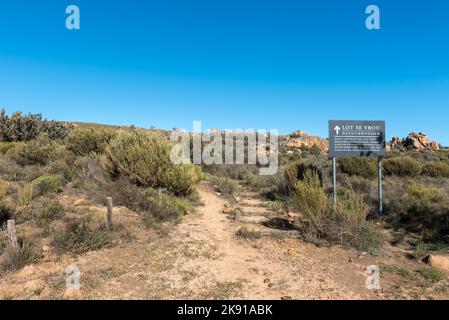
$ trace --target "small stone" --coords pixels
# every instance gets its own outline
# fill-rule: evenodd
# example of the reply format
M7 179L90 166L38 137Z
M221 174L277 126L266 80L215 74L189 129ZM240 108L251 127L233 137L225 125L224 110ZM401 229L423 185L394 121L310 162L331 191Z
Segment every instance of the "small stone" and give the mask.
M281 297L281 300L292 300L294 299L290 296L285 296Z
M354 262L354 258L352 257L351 256L348 260L348 262Z
M229 214L233 213L235 209L230 207L226 207L223 209L223 213L228 214Z
M48 246L43 246L42 249L43 252L49 252L50 251L50 247Z
M80 199L76 200L73 204L75 206L83 206L87 204L86 200L84 199Z
M271 282L272 281L268 278L267 278L265 279L264 280L265 285L266 284Z

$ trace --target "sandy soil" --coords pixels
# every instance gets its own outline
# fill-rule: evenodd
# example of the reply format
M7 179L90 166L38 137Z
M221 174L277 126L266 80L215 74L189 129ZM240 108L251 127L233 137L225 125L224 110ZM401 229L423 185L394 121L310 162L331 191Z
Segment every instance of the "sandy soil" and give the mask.
M117 208L114 214L116 221L125 225L133 240L114 247L76 257L67 256L59 257L49 251L40 264L26 267L21 271L4 275L0 280L0 298L7 299L174 299L436 299L448 299L447 280L437 283L424 282L413 275L423 264L407 258L404 249L387 245L382 255L375 257L339 247L319 247L302 242L294 232L273 230L259 224L274 214L266 203L255 194L242 188L238 197L242 215L237 221L233 213L222 213L229 206L227 200L217 194L209 184L202 183L198 190L203 203L196 212L185 216L181 223L168 231L149 231L143 227L137 214L124 208ZM410 271L412 276L399 275L396 271L384 272L381 278L382 290L368 290L365 286L367 266L382 264L399 266ZM81 271L81 291L65 291L65 267L74 263ZM235 235L242 226L257 230L263 237L249 240ZM104 216L105 208L95 207L99 216Z

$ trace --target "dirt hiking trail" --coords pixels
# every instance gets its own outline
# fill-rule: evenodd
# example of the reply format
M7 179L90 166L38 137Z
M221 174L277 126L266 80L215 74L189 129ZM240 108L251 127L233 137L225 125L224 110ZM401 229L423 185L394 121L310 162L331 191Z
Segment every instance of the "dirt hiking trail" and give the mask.
M260 224L275 215L268 204L255 193L240 186L237 196L240 213L236 217L227 200L219 195L210 184L204 182L197 188L203 204L193 213L186 215L178 225L167 230L150 231L143 226L139 215L125 208L117 208L114 212L115 222L124 224L134 239L110 248L75 257L71 256L57 257L49 251L41 264L26 267L21 271L7 275L0 279L0 295L13 299L210 299L373 299L396 298L403 299L411 297L406 290L389 290L395 283L384 283L386 290L372 291L365 288L366 275L365 267L381 262L396 262L400 252L386 253L382 258L359 254L355 251L336 247L318 247L303 242L297 236L296 231L272 229ZM81 272L81 292L75 295L65 290L66 275L65 268L71 264L78 266ZM257 231L258 238L246 239L236 234L243 226ZM100 217L105 215L105 207L94 207Z

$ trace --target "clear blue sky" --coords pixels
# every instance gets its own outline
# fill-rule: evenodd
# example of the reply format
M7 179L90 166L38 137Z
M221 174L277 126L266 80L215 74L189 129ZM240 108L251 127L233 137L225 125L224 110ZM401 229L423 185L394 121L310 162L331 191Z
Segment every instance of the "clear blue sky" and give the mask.
M327 119L366 119L387 120L387 136L406 136L409 132L422 130L445 145L449 144L449 0L327 0L302 1L270 0L148 0L69 0L0 0L0 105L9 111L40 112L50 119L161 127L169 129L173 127L191 129L193 120L201 120L204 128L276 128L285 133L298 129L323 136L327 136ZM368 31L365 27L365 9L368 4L377 4L381 10L381 31ZM81 9L81 31L65 30L65 7L76 3Z

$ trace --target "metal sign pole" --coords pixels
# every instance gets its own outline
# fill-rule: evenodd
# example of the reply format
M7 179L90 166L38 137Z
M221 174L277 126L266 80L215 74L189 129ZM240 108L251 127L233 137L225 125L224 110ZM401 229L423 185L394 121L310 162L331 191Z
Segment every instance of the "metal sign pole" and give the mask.
M382 185L382 157L379 157L378 160L378 196L379 214L382 215L383 213L383 204Z
M336 157L334 157L332 158L333 164L333 201L334 207L336 206L337 202L337 192L336 175Z

